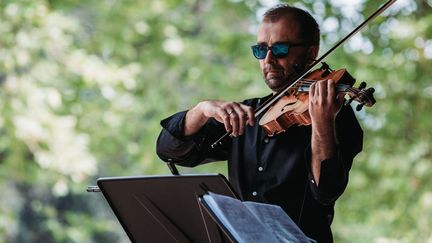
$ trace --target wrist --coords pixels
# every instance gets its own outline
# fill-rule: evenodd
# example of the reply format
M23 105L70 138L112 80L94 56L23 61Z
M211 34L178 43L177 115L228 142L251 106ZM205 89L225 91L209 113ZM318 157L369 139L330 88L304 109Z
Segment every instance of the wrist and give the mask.
M317 118L313 117L311 117L311 120L312 124L319 128L326 127L334 127L336 119L336 117L330 116L321 116Z
M203 102L200 102L189 110L188 113L188 115L194 119L197 123L205 124L207 121L210 117L206 115L205 108L205 101L201 101Z
M322 117L321 119L313 120L312 121L312 132L319 136L320 137L333 137L335 133L335 119L330 117L328 118L326 118Z
M184 124L184 136L189 136L194 134L200 130L208 120L204 114L202 109L200 103L188 110L185 117Z

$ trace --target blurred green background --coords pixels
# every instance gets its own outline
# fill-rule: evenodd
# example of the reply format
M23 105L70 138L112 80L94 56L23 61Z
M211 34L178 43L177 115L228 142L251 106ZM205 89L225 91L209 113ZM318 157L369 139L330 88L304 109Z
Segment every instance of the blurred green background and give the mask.
M98 177L169 174L169 170L155 155L155 142L160 128L159 121L176 111L187 109L200 100L209 98L241 101L247 98L267 95L269 91L262 80L257 61L251 55L249 46L255 43L255 35L262 12L279 1L227 0L133 0L62 0L1 0L0 8L0 242L128 242L126 235L101 194L85 192L86 185L94 185ZM432 242L432 108L432 78L430 74L432 61L432 0L400 0L326 60L333 69L346 68L359 81L365 81L376 89L377 104L356 114L365 132L364 150L356 159L350 174L350 182L346 191L337 203L335 220L332 226L336 242ZM370 0L288 1L293 5L309 9L321 25L322 33L321 54L374 11L383 1ZM180 168L182 173L227 172L223 162L190 169Z

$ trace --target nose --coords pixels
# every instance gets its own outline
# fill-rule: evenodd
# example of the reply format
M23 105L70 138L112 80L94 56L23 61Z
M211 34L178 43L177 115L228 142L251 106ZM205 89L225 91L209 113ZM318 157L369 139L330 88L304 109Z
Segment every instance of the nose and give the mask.
M268 49L267 52L266 57L264 59L264 63L268 64L275 63L276 59L273 55L270 49Z

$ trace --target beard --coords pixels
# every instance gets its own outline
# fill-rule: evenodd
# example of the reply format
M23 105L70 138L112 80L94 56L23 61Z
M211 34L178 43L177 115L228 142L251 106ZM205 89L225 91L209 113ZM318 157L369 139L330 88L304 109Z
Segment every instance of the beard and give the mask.
M295 73L294 70L286 70L282 67L276 64L267 64L264 66L263 73L263 77L265 82L270 89L274 92L278 92L281 90L293 81L296 75L296 71Z

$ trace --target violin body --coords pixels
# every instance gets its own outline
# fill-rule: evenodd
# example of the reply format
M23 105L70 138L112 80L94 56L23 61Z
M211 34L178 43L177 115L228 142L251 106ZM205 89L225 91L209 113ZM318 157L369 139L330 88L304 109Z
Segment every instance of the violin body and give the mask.
M327 64L323 63L323 67L308 74L305 78L294 85L288 90L286 95L282 97L272 106L268 110L259 121L259 125L262 126L268 136L273 136L285 131L293 125L311 125L311 120L308 109L309 103L309 88L311 84L318 81L331 79L336 82L336 91L338 94L350 94L351 100L355 99L368 106L372 106L375 101L372 96L374 90L371 88L367 90L363 88L359 89L352 88L352 86L355 82L355 79L344 69L334 71L329 68Z
M295 124L304 125L311 125L311 119L308 110L308 95L303 93L296 97L292 95L288 96L283 96L278 102L267 111L259 121L259 125L262 126L268 136L273 136L282 132L283 132L290 127Z

